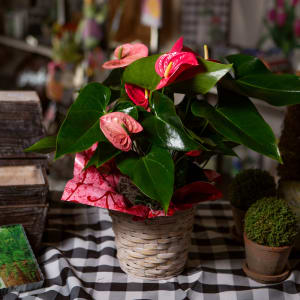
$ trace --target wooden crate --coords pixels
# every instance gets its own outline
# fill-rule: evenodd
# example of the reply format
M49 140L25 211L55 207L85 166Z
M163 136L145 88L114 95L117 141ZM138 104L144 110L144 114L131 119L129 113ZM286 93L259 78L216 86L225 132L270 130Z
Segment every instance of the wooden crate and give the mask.
M30 91L0 91L0 159L11 159L30 158L45 161L48 155L32 153L24 153L23 150L42 138L45 134L42 124L42 112L39 98L36 92Z
M38 205L18 205L4 206L0 206L0 222L1 226L3 225L22 224L25 230L31 245L35 253L37 253L40 247L46 220L47 212L48 208L48 204L40 204Z
M0 225L19 224L23 225L28 236L30 242L34 250L38 251L45 225L48 206L47 200L48 184L47 178L44 167L39 165L31 164L32 165L20 166L0 166Z

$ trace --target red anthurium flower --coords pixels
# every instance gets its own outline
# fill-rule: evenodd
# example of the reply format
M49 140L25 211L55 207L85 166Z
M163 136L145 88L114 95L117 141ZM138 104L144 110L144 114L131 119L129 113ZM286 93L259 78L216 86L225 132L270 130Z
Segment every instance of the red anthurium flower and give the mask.
M175 43L172 48L169 52L169 53L174 52L188 52L193 53L197 58L198 54L188 47L184 46L183 43L183 37L180 37Z
M129 151L132 145L132 141L129 135L131 133L137 133L143 130L143 127L134 119L130 116L124 113L120 112L114 112L106 114L100 117L100 127L102 131L105 136L113 145L115 147L123 151Z
M179 80L185 80L190 78L195 75L195 73L202 71L202 67L200 67L196 57L196 54L188 48L183 46L183 38L181 37L174 45L171 50L171 51L167 53L160 56L156 62L155 69L158 75L162 78L156 88L159 89L164 87L172 83L184 72L185 76L181 76Z
M149 95L149 91L147 89L131 84L126 83L125 85L125 89L127 94L129 97L136 105L141 106L146 109L148 108L149 101L148 99Z
M108 61L103 64L102 67L106 69L112 69L117 68L124 67L141 58L148 56L148 47L143 44L139 43L133 44L131 44L127 43L129 44L124 44L116 48L114 52L114 56L118 59Z
M176 190L173 197L173 202L176 203L195 203L205 201L211 201L219 199L222 197L222 193L212 184L207 182L200 181L196 181L196 182L191 183L184 186Z
M203 171L209 182L217 182L221 180L221 175L214 170L206 169L203 170Z
M200 150L193 150L191 151L190 151L184 154L188 156L194 157L201 156L199 155L203 152Z

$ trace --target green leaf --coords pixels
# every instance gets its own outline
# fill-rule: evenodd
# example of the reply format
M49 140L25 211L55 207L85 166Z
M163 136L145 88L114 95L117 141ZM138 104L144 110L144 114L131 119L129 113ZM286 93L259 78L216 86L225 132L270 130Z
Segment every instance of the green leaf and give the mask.
M99 167L108 161L115 157L121 153L121 151L115 148L112 144L104 142L100 142L98 145L96 150L86 166L85 169L93 165L94 166L97 168Z
M256 57L251 56L243 54L238 54L234 55L231 55L226 57L226 58L229 62L233 64L233 68L235 73L235 78L238 79L244 77L244 76L262 74L271 74L270 70L266 67L262 61Z
M115 68L117 69L113 69L108 76L103 82L103 85L113 88L115 88L120 89L121 83L121 79L123 71L124 68Z
M274 74L269 71L260 60L254 57L240 54L241 55L236 55L228 56L227 59L232 62L235 73L235 80L230 77L232 76L226 76L220 83L223 87L245 96L252 97L265 101L274 106L280 106L291 105L300 103L300 81L298 76L290 74Z
M106 139L100 128L99 119L106 111L106 107L110 97L110 89L98 83L90 83L80 92L78 97L70 108L66 117L59 131L57 139L57 144L56 159L67 153L76 153L87 149L98 141L106 141Z
M300 80L298 76L289 74L278 74L280 75L272 74L260 74L256 75L250 75L236 80L237 85L242 89L243 93L251 97L263 100L274 106L280 106L291 105L300 103Z
M219 106L215 108L204 101L195 101L192 105L192 112L197 116L206 118L215 129L218 132L231 141L244 145L255 151L279 161L281 160L275 137L269 125L265 122L252 103L248 98L234 94L225 90L220 89L219 96L220 101Z
M225 141L224 142L224 137L216 132L215 134L211 134L209 137L215 145L215 147L211 150L217 153L220 153L224 155L230 156L234 156L238 157L238 155L232 149L232 145L229 145L229 143Z
M154 92L152 95L152 109L155 114L147 114L145 118L141 123L145 131L153 143L159 146L170 149L181 151L188 151L197 149L201 146L198 142L194 141L192 137L186 132L182 123L180 119L176 113L175 107L172 101L167 97L158 92Z
M117 157L117 165L122 173L130 177L134 184L146 195L150 198L159 202L166 213L167 211L173 194L174 184L174 164L171 155L168 150L156 146L152 146L150 152L144 156L140 157L134 153L128 154L130 153L122 154Z
M114 111L122 112L127 114L131 116L132 117L137 120L138 118L138 109L136 105L131 101L124 100L120 99L121 101L118 102L114 108Z
M202 94L206 94L211 88L215 86L218 81L226 74L231 70L232 64L223 64L210 61L206 60L202 58L199 58L201 64L203 64L206 69L206 71L202 73L197 74L194 78L182 82L176 83L171 86L175 92L188 94L193 93L197 94L201 93Z
M122 78L124 82L137 85L150 90L154 90L161 79L161 77L156 73L155 69L155 65L156 61L161 54L158 54L139 59L128 66L127 66L123 74Z
M50 136L43 138L31 146L25 149L24 152L29 152L46 153L50 153L55 151L56 149L56 142L57 136Z

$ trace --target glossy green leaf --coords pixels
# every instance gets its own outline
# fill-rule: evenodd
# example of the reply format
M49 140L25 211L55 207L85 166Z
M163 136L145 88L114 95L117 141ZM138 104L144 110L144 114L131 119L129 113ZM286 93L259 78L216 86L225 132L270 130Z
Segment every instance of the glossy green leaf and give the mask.
M289 74L263 74L265 75L260 74L258 75L250 75L236 80L237 85L242 89L243 93L251 97L263 100L274 106L280 106L291 105L300 103L300 80L298 76Z
M269 71L259 59L251 56L238 54L240 55L236 55L228 56L227 59L232 62L235 73L235 80L229 75L223 78L220 84L225 88L245 96L252 97L265 101L274 106L282 106L296 104L300 104L300 81L298 76L290 74L274 74Z
M56 142L57 136L50 136L43 138L31 146L25 149L24 152L29 152L46 153L50 153L55 151L56 149Z
M202 93L200 94L205 94L212 88L213 88L220 79L231 70L232 66L231 64L225 64L217 63L212 61L204 60L203 58L199 58L200 63L202 63L207 71L197 74L194 78L181 82L171 85L174 91L178 93L184 93L188 94L193 93L197 94Z
M234 54L236 55L231 55L226 57L226 58L229 62L233 64L233 67L236 79L242 78L242 77L250 75L265 74L271 73L270 71L259 58L243 54Z
M120 154L121 152L120 150L115 148L112 144L105 142L100 142L98 145L96 150L91 158L85 168L87 168L91 166L99 167L113 158Z
M172 101L167 97L158 92L154 92L152 98L152 108L154 115L149 113L141 123L146 133L149 137L152 143L165 148L181 151L187 151L194 150L199 148L200 144L194 140L185 130L183 125L180 119L176 113L175 107Z
M124 68L115 68L117 69L113 69L109 74L107 78L103 81L103 85L113 88L121 89L120 88L121 84L121 80Z
M99 118L105 113L107 104L110 98L110 89L98 83L90 83L81 91L76 101L72 104L64 121L59 131L57 139L57 149L55 158L58 158L65 154L79 152L87 149L98 141L106 141L105 137L100 129Z
M132 152L130 156L129 154L122 154L117 157L117 165L122 173L130 177L134 184L148 197L159 202L166 213L167 211L173 194L174 182L174 164L171 155L168 150L154 146L152 146L150 152L144 156L140 157Z
M118 102L114 108L114 111L122 112L127 114L131 116L132 117L137 120L138 118L138 109L136 105L131 101L124 100L123 102L122 100Z
M220 90L219 95L220 100L218 108L215 108L204 101L195 101L192 105L192 112L197 116L207 119L211 125L218 132L231 141L242 144L255 151L279 161L281 160L275 137L269 125L265 122L252 103L248 98L234 94L225 90Z
M224 142L224 137L216 132L215 134L211 134L209 137L209 138L215 145L216 146L212 147L212 151L213 151L220 154L230 156L238 156L234 151L230 145L225 141Z
M159 82L161 78L155 71L155 65L156 61L161 54L158 54L139 59L128 66L127 66L123 74L123 81L127 83L134 84L139 86L150 90L154 90Z

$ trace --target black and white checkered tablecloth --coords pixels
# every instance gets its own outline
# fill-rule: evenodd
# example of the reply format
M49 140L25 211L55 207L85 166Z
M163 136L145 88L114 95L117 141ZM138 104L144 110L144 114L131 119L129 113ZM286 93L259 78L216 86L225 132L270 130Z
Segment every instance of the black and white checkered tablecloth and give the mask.
M55 299L59 300L72 299L126 300L141 299L162 300L205 299L214 300L221 299L235 300L270 299L275 300L300 299L300 253L293 252L291 256L291 265L295 268L288 279L281 284L264 285L247 278L242 271L242 265L244 258L244 249L232 240L229 229L232 224L232 215L228 203L224 201L204 203L199 205L197 212L187 268L181 275L169 280L151 281L132 278L121 271L116 256L116 251L110 218L106 210L88 207L70 205L70 203L52 204L49 213L48 224L44 237L44 246L40 254L39 260L42 271L46 276L45 288L20 294L10 293L3 300L24 299Z

